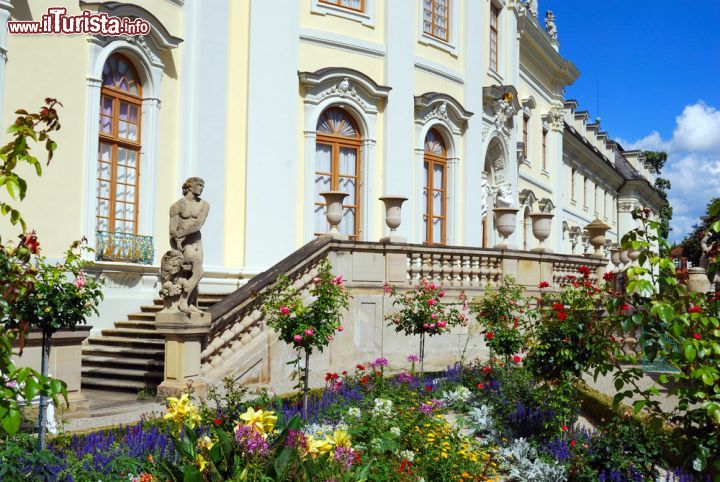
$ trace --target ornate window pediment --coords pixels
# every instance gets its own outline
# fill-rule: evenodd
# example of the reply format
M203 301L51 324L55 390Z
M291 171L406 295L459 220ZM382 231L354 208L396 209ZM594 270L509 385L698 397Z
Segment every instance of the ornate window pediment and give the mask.
M424 124L434 119L440 119L450 129L453 134L458 135L465 129L468 120L472 117L473 113L468 111L455 99L450 95L434 92L429 92L415 97L415 114L416 122Z
M366 75L353 69L333 67L321 69L315 72L298 72L300 83L306 89L305 102L311 104L318 104L328 98L344 98L352 101L366 113L377 113L379 105L386 100L391 88L378 84Z

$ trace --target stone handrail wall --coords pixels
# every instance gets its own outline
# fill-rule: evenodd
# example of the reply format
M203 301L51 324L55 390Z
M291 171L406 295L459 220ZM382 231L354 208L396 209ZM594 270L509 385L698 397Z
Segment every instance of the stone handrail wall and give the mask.
M300 294L308 296L309 286L316 273L317 265L323 258L328 257L336 274L341 274L346 285L354 295L346 322L355 326L342 335L342 345L323 355L324 370L339 367L351 360L362 360L374 356L396 356L398 335L386 332L384 318L393 307L384 301L383 285L387 283L403 288L410 288L424 278L432 280L446 288L451 299L462 289L471 297L481 295L487 288L497 286L506 276L511 276L530 293L537 293L539 281L547 281L554 289L569 276L579 276L578 268L583 265L590 266L593 280L599 279L599 271L608 263L604 259L512 250L346 241L324 241L316 240L306 245L212 307L213 326L202 354L202 375L210 382L217 382L225 376L231 375L246 382L276 385L285 383L290 374L284 366L294 356L290 349L277 341L277 336L266 329L262 311L263 293L275 286L278 274L287 274ZM438 351L453 352L438 345ZM447 363L440 356L436 364ZM466 328L463 336L469 336Z

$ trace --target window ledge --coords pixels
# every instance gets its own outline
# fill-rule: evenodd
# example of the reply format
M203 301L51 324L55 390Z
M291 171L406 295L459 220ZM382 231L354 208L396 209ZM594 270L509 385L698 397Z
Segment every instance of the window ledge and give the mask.
M503 81L503 80L502 76L498 73L491 67L489 67L488 70L488 75L497 81L502 85Z
M418 40L420 44L426 45L430 45L439 48L439 49L447 52L457 59L458 53L455 45L451 42L442 40L427 33L422 30L420 37Z
M361 23L366 26L371 27L375 27L374 8L374 0L365 0L364 12L357 11L347 8L330 4L324 3L319 0L312 0L311 12L320 15L331 15ZM373 12L372 14L367 12Z

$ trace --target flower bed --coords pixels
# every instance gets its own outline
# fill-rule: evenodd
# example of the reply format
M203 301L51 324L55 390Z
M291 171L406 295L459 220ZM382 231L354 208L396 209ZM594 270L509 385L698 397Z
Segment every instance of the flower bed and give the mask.
M506 480L531 481L580 480L594 481L655 480L660 475L663 436L628 418L611 421L594 433L574 425L576 413L556 409L553 392L533 378L521 363L496 360L457 367L421 379L414 369L415 357L411 355L406 367L387 367L387 360L381 358L341 373L328 373L326 389L310 393L307 419L302 419L302 396L283 398L263 394L248 401L248 394L228 383L223 397L213 391L207 402L197 405L187 396L170 399L165 417L115 429L75 436L59 436L51 440L48 451L33 452L31 438L15 437L0 445L0 480L94 481L237 480L336 481L367 480L388 481L461 481ZM660 480L692 481L692 475L672 472ZM391 378L383 376L387 368L400 372Z

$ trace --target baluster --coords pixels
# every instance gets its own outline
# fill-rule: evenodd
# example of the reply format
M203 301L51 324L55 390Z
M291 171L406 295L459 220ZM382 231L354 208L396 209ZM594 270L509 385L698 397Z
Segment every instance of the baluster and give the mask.
M475 287L483 287L483 284L481 270L482 256L470 256L470 286Z

